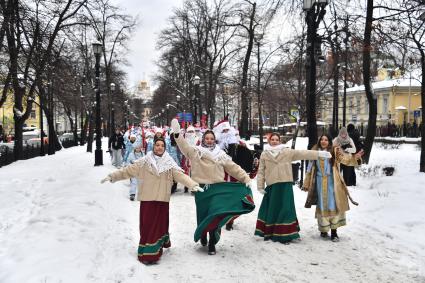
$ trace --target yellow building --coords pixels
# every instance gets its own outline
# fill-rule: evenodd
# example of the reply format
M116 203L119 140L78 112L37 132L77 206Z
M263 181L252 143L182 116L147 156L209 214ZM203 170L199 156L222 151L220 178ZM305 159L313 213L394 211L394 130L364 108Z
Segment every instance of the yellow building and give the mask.
M12 91L8 93L5 103L1 106L0 111L0 124L2 124L6 134L14 134L14 112L13 114L14 98ZM39 107L35 102L33 105L32 110L29 117L25 122L25 127L35 127L39 128L40 121L39 114ZM0 85L0 94L4 87ZM38 103L39 99L36 96L36 102ZM24 110L25 108L25 103L26 99L24 99Z
M386 125L390 122L399 125L406 123L413 123L414 121L419 124L421 121L421 98L420 94L421 88L421 81L413 79L399 79L379 81L372 83L373 90L377 98L377 126ZM346 124L351 123L358 125L362 124L366 125L368 121L369 113L368 103L363 85L347 89L346 110ZM332 117L333 93L326 93L321 99L322 110L321 112L323 121L332 124ZM343 91L339 91L339 125L342 124L343 116Z

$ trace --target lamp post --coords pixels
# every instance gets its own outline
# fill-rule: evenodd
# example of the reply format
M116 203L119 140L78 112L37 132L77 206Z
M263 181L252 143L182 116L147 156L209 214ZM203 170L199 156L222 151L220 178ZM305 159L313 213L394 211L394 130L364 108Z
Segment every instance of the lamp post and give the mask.
M114 114L115 116L114 109L114 103L112 97L114 93L116 87L115 83L111 83L110 85L111 95L111 118L110 135L109 135L110 137L115 130L115 119Z
M177 115L180 108L180 95L176 95L176 104L177 108L176 106L177 110Z
M197 120L198 112L197 110L199 106L199 113L201 113L200 105L200 101L199 96L200 95L199 91L200 81L200 77L196 75L197 76L194 76L193 80L195 91L195 97L194 110L194 114L193 123L197 123Z
M101 104L100 97L100 57L102 53L102 44L97 42L92 44L93 50L94 55L96 60L95 67L95 80L96 102L96 138L95 161L95 166L103 165L103 154L101 144L101 124L100 109L101 111L100 102Z
M170 104L167 103L166 106L166 122L168 126L170 124L169 119L169 112Z
M311 149L317 140L316 101L316 66L319 56L315 57L315 51L320 50L320 39L316 33L320 23L326 12L325 8L328 3L328 0L304 0L304 4L303 8L306 13L307 33L307 47L306 70L306 101L307 123L307 134L309 138L308 148Z
M162 123L164 128L166 122L167 122L168 117L165 117L165 109L163 108L161 109L162 117ZM168 115L168 112L167 113ZM168 126L168 123L167 124Z

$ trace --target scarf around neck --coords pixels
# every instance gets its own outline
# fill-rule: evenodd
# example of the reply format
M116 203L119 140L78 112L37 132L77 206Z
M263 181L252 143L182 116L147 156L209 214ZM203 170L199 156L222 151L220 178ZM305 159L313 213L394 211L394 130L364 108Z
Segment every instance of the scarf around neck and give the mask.
M276 157L285 147L285 145L281 144L274 146L272 146L268 144L266 144L264 148L264 151L269 153L270 154L274 157Z
M177 164L171 156L170 156L166 150L162 156L158 156L153 153L153 151L149 151L143 159L144 162L151 170L154 173L158 176L162 173L174 168L174 169L178 170L183 171Z
M330 176L331 174L331 167L332 167L330 163L329 159L325 158L324 161L324 173L326 176ZM320 160L316 160L314 161L310 161L307 168L307 173L311 173L313 165L317 162L317 167L320 167ZM319 149L318 151L325 151L320 149Z
M200 158L204 157L202 156L207 156L211 159L215 161L223 161L226 159L230 159L230 158L218 145L214 144L214 146L204 146L204 142L202 145L195 147L198 149L199 157Z

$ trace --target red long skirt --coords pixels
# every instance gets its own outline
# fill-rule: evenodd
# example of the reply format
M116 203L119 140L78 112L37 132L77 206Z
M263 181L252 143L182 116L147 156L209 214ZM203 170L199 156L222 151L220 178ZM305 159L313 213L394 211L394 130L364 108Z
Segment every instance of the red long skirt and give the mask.
M159 260L162 254L163 248L168 248L171 246L168 229L169 229L169 202L151 201L141 201L140 206L140 238L138 250L138 257L139 261L155 262Z

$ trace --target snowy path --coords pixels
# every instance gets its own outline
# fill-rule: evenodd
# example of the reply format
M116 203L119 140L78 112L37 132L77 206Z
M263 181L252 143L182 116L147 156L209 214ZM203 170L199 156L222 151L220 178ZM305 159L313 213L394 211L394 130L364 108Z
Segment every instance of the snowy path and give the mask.
M318 235L313 209L303 209L306 194L294 187L298 215L301 227L301 241L287 246L263 240L253 235L257 215L262 196L255 191L254 196L257 207L255 211L236 220L234 230L230 232L223 230L216 256L208 256L204 248L192 241L196 221L193 197L180 191L171 197L170 216L171 249L166 250L159 264L145 267L136 260L138 237L138 203L127 200L128 182L101 185L98 181L113 169L105 153L104 167L93 167L93 155L86 153L84 147L70 148L51 156L18 162L0 169L0 282L233 282L425 282L425 245L422 239L425 234L425 198L424 189L425 175L416 173L419 153L414 146L404 145L401 150L392 151L377 149L371 164L384 163L390 158L397 167L396 176L388 177L376 176L360 179L358 188L352 189L352 196L361 204L347 213L349 225L339 230L341 240L338 244L323 240Z

